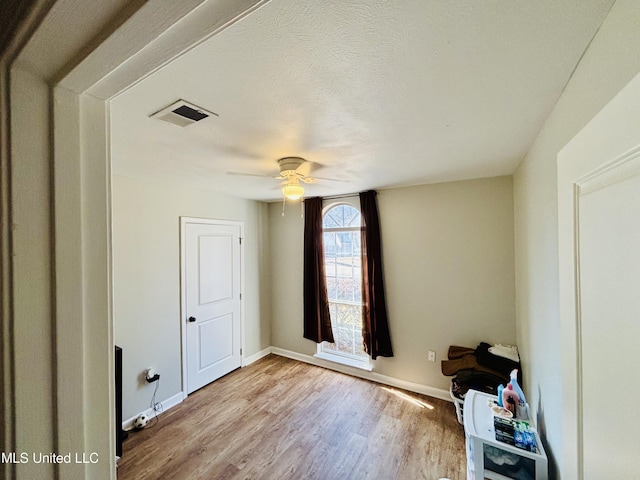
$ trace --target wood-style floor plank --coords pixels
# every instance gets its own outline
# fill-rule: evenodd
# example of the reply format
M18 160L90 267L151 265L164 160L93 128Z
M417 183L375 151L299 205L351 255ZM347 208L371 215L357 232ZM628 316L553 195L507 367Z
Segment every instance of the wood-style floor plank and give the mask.
M235 371L189 396L183 403L162 414L144 430L131 433L123 445L123 456L118 465L118 480L170 479L263 480L393 480L437 479L443 477L459 480L467 478L463 428L457 422L453 405L448 402L387 387L275 355L270 355L249 366ZM410 397L433 407L426 408L413 402Z

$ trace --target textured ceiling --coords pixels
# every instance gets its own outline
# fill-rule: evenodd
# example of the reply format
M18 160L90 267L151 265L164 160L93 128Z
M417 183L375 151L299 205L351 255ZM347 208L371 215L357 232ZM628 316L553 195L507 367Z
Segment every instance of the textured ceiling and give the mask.
M277 179L228 174L234 172L262 175L277 175L277 158L299 155L313 162L312 175L337 179L308 186L307 195L322 195L511 174L523 158L555 104L578 61L609 10L613 0L495 0L489 1L411 0L391 1L273 0L111 100L113 174L167 180L193 188L211 190L257 200L280 200ZM151 114L181 98L220 115L182 129L147 117Z

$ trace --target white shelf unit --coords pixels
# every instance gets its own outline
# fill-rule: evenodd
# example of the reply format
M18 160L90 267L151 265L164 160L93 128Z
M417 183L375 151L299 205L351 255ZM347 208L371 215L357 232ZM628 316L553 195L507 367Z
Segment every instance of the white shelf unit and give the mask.
M449 391L455 407L457 419L460 424L464 426L463 418L463 414L464 400L460 399L456 396L454 395L453 390L453 385L451 385Z
M498 401L496 396L469 389L465 397L464 406L464 425L466 441L467 463L467 480L479 480L483 479L500 480L514 479L523 480L548 480L548 463L546 454L538 433L534 431L538 452L533 453L496 440L493 419L493 414L490 408L493 401ZM490 457L497 457L504 462L491 462Z

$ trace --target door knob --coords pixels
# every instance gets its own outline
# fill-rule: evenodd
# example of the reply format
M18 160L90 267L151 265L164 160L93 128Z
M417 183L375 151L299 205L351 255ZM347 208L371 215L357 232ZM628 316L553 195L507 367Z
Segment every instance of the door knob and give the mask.
M196 320L196 318L192 316L188 318L188 321L191 322L195 322Z

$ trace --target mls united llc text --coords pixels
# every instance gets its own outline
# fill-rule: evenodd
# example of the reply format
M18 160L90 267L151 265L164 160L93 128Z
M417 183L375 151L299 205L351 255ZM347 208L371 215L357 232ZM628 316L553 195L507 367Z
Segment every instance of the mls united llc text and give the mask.
M94 464L99 462L99 456L97 452L86 453L86 452L72 454L72 453L63 454L35 452L30 454L27 452L0 452L0 463L24 464L28 463L43 464L69 464L73 463L80 464Z

